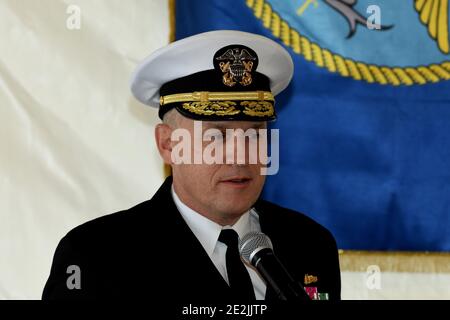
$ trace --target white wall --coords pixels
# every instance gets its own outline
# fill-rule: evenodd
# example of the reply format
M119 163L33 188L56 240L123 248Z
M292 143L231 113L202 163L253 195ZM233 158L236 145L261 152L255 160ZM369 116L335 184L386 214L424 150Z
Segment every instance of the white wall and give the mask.
M53 254L58 242L70 229L90 219L132 206L150 197L163 180L162 163L154 145L153 128L157 120L156 111L138 103L131 96L128 84L130 75L137 63L154 50L169 42L168 3L164 0L151 1L145 0L1 0L0 5L0 299L39 299L50 269ZM77 5L81 12L81 30L67 29L67 18L77 18L66 12L70 5Z

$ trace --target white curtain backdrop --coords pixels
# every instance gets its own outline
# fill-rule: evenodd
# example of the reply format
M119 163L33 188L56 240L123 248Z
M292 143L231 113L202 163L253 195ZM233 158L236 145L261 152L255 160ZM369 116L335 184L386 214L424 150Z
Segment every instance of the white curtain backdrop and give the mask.
M139 61L169 41L169 8L167 0L2 0L0 4L0 299L40 299L43 287L48 277L54 251L60 239L71 229L88 220L130 207L151 197L163 180L163 166L154 143L153 128L158 121L157 112L135 101L129 90L130 75ZM363 261L363 255L341 255L342 275L342 297L346 299L450 299L450 255L439 258L440 269L436 269L429 257L419 257L427 266L423 272L412 272L401 269L405 263L394 255L379 257L371 255ZM378 263L382 265L379 287L368 286L366 267Z
M72 228L90 219L130 207L151 197L163 180L163 166L154 144L153 129L158 120L156 111L138 103L131 96L128 83L132 72L137 63L154 50L168 43L169 37L168 5L166 0L1 0L0 5L0 299L39 299L49 272L54 251L59 240ZM80 28L76 29L78 12L80 19Z

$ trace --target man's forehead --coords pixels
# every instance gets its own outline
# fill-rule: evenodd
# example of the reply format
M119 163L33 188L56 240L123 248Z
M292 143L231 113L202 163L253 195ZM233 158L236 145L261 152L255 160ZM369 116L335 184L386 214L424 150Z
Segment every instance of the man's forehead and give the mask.
M202 125L202 127L206 129L215 128L221 130L228 129L233 129L240 128L244 129L249 128L255 128L257 129L262 128L266 128L267 126L267 122L265 121L200 121Z

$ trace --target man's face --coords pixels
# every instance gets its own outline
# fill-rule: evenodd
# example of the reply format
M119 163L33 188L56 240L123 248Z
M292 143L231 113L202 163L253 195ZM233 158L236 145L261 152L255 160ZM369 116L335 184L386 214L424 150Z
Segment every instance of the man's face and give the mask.
M223 137L223 160L221 164L207 164L203 162L199 164L172 164L173 180L175 191L182 201L192 209L211 219L223 225L232 224L245 212L251 208L261 193L266 177L260 173L262 166L258 158L257 164L251 164L249 160L249 144L253 142L257 146L259 137L253 135L249 138L237 138L239 131L234 131L235 135L231 137L229 130L227 136L227 129L242 129L244 133L249 129L266 129L266 122L235 121L227 121L201 122L201 132L199 128L200 122L197 121L197 139L210 138L210 141L202 141L195 149L194 136L194 120L189 119L178 115L177 128L186 130L190 133L191 143L191 158L194 159L194 154L205 155L205 148L212 143L219 132L212 132L208 129L218 129ZM238 158L238 147L245 149L245 157L239 157L243 164L237 164ZM234 164L226 164L226 156L233 160ZM173 147L179 142L172 142ZM203 135L198 137L199 132ZM175 152L172 147L171 152Z

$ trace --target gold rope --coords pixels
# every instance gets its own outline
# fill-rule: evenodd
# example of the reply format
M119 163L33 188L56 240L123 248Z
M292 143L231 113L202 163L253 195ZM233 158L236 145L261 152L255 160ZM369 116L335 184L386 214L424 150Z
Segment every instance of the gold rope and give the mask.
M317 44L312 42L290 26L279 14L273 11L271 5L264 0L246 0L247 6L253 9L255 16L261 20L266 28L270 29L273 35L282 40L285 45L291 47L295 53L303 55L306 60L314 62L317 66L325 68L334 73L337 72L344 77L351 77L356 80L363 80L369 83L378 83L384 85L390 84L394 86L432 83L444 80L450 80L450 61L444 62L438 65L434 64L429 66L424 66L407 68L393 67L385 67L359 62L346 58L322 48Z

